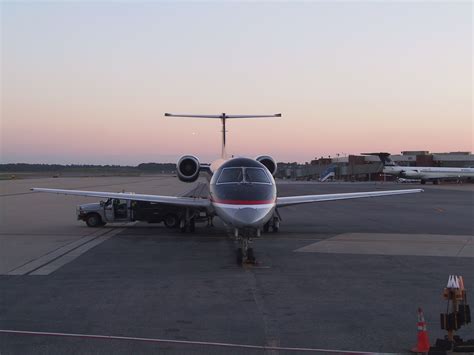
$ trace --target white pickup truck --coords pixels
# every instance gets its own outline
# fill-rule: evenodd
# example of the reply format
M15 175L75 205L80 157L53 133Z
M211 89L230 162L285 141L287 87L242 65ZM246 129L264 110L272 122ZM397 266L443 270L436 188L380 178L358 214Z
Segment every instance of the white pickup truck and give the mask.
M86 222L89 227L99 227L104 225L109 222L144 221L151 223L159 223L163 222L168 228L175 228L179 226L180 219L183 218L186 211L182 208L155 203L138 201L115 199L110 199L96 203L90 203L77 206L77 218Z
M111 222L144 221L150 223L164 223L167 228L179 228L182 232L186 231L186 223L182 222L189 218L190 212L192 215L189 221L189 231L194 232L196 222L207 222L208 225L212 225L212 217L206 211L202 210L189 211L184 207L180 207L168 205L162 203L148 202L110 198L105 201L101 201L97 203L90 203L77 206L77 218L86 222L89 227L99 227ZM204 183L198 183L190 190L179 195L185 197L191 197L195 198L208 196L208 186Z

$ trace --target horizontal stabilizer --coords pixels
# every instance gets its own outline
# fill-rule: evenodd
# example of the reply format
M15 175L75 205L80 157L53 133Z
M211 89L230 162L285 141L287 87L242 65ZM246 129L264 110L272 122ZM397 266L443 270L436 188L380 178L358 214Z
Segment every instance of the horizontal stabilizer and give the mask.
M280 113L268 115L228 115L224 113L218 115L196 114L198 115L192 114L181 114L165 113L164 116L167 117L173 117L196 118L205 118L220 119L222 123L222 138L221 159L227 160L226 145L226 119L234 119L261 118L280 117L283 115Z
M277 117L281 117L281 113L268 115L228 115L224 113L223 113L219 115L210 115L202 114L204 115L184 114L179 114L165 113L164 116L169 117L176 117L197 118L208 118L225 119L246 118L262 118Z

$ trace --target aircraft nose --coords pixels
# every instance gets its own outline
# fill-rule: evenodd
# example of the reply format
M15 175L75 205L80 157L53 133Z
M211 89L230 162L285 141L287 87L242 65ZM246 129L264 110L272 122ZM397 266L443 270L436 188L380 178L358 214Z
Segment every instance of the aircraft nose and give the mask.
M258 227L265 223L273 213L273 207L267 207L264 208L260 207L256 208L250 207L245 207L235 211L233 218L235 222L238 226L245 227Z

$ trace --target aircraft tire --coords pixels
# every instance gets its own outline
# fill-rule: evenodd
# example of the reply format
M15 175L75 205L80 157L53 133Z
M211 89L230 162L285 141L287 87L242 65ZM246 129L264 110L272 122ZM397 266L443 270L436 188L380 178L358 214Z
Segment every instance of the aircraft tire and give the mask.
M180 223L180 227L179 225L180 232L185 233L187 229L187 224L185 220L181 220Z
M252 248L248 248L247 255L247 257L248 261L254 263L255 261L255 256Z
M263 231L264 233L268 233L269 231L270 226L270 222L266 222L268 223L265 223L263 227Z

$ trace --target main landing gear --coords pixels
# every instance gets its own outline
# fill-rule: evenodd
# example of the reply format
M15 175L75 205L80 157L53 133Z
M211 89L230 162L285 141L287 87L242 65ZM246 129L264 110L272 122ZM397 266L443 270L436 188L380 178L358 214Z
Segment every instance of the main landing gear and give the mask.
M186 219L182 218L180 221L179 228L182 233L187 232L185 231L189 230L189 232L194 233L195 231L195 218L192 218L188 220L190 221L186 221Z
M267 222L263 227L263 232L267 233L271 230L273 233L277 233L279 231L280 225L280 218L277 216L275 216Z
M176 227L183 233L188 231L194 233L196 228L196 224L206 222L208 227L213 227L213 221L214 215L209 213L206 211L202 211L195 209L187 208L186 210L181 212L178 219Z

